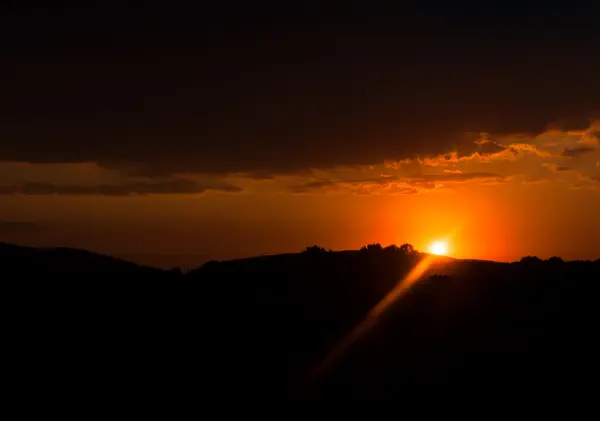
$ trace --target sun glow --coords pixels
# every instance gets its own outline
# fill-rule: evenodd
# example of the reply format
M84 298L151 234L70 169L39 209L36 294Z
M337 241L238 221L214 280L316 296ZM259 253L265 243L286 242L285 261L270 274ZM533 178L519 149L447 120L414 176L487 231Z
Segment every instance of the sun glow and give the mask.
M429 251L431 254L438 255L446 255L448 252L448 246L447 242L443 241L434 241L429 247Z

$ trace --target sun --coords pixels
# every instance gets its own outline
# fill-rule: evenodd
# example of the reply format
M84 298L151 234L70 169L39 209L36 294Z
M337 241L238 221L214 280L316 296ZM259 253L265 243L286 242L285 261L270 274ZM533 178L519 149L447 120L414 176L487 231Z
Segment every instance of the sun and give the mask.
M438 255L446 255L448 252L448 246L447 242L443 241L434 241L429 247L429 251L431 254Z

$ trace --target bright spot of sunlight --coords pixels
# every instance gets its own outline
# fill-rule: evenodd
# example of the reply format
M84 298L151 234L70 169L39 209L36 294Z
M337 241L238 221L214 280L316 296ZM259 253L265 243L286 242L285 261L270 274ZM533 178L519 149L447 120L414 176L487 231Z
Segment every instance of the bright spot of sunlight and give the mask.
M448 252L448 246L447 242L443 241L434 241L429 247L429 251L431 254L438 255L446 255Z

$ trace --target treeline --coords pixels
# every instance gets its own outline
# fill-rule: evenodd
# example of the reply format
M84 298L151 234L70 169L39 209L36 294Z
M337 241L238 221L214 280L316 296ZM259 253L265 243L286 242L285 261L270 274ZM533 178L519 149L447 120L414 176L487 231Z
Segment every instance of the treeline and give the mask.
M390 252L406 254L417 254L418 252L411 243L405 243L400 246L394 244L384 247L379 243L374 243L365 245L360 248L360 252L365 253ZM303 251L303 253L308 254L324 253L328 252L331 253L334 251L331 249L327 249L323 247L316 245L311 246L307 246Z

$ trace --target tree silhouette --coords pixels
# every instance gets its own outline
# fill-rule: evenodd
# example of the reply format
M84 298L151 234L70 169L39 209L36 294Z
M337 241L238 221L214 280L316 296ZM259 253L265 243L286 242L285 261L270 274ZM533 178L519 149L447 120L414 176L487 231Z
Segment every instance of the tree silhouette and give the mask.
M521 257L520 263L527 264L538 264L543 262L543 260L536 256L526 256L522 258Z
M402 255L414 255L418 253L414 246L408 243L403 243L400 247L394 244L388 246L383 249L384 252L395 255L401 254ZM374 245L375 249L378 245Z
M303 253L308 254L313 254L324 253L328 251L324 248L317 245L312 245L314 246L310 246L306 247Z
M373 244L369 244L361 248L360 251L364 253L380 253L383 249L383 248L380 243L375 243Z
M405 254L411 255L416 253L417 252L413 245L409 244L410 243L406 243L400 246L400 251Z

